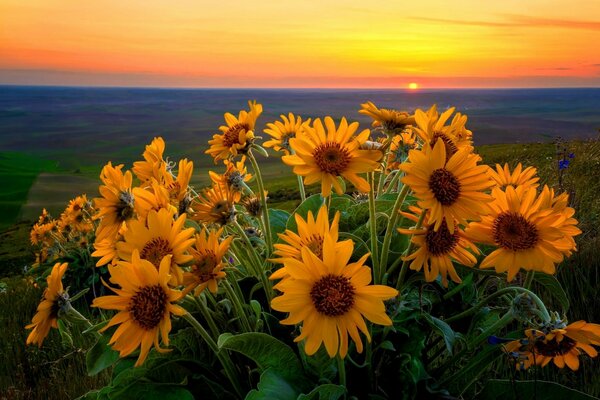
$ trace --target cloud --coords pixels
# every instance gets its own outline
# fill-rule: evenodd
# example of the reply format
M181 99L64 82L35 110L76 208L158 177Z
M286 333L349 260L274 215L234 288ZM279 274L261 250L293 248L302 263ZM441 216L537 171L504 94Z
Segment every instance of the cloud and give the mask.
M412 18L417 20L433 22L445 24L453 24L467 26L496 27L514 27L537 28L550 27L554 28L579 29L600 31L600 21L576 20L542 18L533 16L510 14L500 14L504 20L500 21L463 20L455 19L434 18L420 17Z

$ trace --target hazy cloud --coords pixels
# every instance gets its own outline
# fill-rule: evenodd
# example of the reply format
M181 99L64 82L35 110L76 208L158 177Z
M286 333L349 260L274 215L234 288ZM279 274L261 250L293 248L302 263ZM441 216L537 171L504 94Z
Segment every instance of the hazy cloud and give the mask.
M549 27L558 27L570 29L600 30L600 21L575 20L542 18L527 15L501 14L503 21L460 20L456 19L431 18L423 17L415 17L414 19L425 21L447 24L452 24L468 26L497 27L528 27L532 28Z

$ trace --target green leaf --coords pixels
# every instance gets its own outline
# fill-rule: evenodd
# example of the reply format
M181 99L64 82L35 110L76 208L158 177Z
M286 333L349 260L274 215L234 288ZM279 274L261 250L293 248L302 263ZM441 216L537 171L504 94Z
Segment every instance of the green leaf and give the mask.
M109 338L103 335L99 337L97 341L92 348L87 351L86 356L86 364L88 375L92 376L96 375L103 370L113 365L117 361L119 360L119 353L111 348L108 344Z
M495 363L503 354L500 346L486 346L474 356L468 359L468 362L457 371L449 380L451 392L460 394L467 390L472 384L478 381L481 374L487 371L489 366Z
M183 387L178 385L162 384L158 384L147 382L138 381L125 389L115 394L110 395L110 400L194 400L193 394Z
M302 394L298 396L297 400L337 400L345 394L346 390L344 386L332 384L324 384L317 387L307 394Z
M429 324L432 328L440 334L444 340L447 348L450 353L452 353L454 344L456 340L456 334L449 325L445 322L428 314L423 314L424 318Z
M567 387L554 382L546 381L520 381L512 382L509 380L496 380L492 379L487 381L482 392L478 398L482 400L511 400L516 398L514 393L518 393L518 398L525 399L558 399L581 400L591 400L596 398L581 392Z
M267 334L252 332L228 336L224 338L222 334L217 341L220 348L238 352L253 360L262 371L272 368L285 380L293 384L300 389L304 387L307 383L306 377L300 361L294 352L289 346L277 339Z
M62 319L58 319L57 321L58 325L58 329L61 339L62 345L66 347L73 347L73 340L68 328L64 321Z
M544 286L550 293L554 298L558 300L560 304L563 309L563 313L567 312L570 306L569 302L568 297L562 286L555 276L537 272L534 276L534 280Z
M323 199L320 194L316 194L310 196L296 208L292 214L292 216L288 219L286 229L297 232L297 225L294 216L297 214L306 220L309 211L311 211L315 217L323 204Z
M275 243L278 239L278 233L282 233L285 231L288 220L291 214L286 211L277 209L269 209L269 222L271 226L271 233L272 239Z
M245 399L246 400L296 400L299 393L290 383L283 378L272 368L267 368L261 375L257 389L249 392Z

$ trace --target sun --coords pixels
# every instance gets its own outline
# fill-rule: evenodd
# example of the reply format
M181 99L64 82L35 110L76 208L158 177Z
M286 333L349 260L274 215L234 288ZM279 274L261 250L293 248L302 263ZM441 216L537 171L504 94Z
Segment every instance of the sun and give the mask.
M413 90L415 90L419 88L419 85L417 83L413 82L412 82L408 84L408 89Z

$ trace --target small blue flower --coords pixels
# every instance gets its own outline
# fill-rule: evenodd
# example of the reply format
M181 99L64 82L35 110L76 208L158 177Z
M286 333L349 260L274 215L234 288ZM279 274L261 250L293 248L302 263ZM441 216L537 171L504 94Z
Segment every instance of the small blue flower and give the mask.
M570 163L570 161L565 159L563 160L559 160L558 162L559 170L562 170L567 169Z
M511 339L503 338L492 335L493 336L489 336L487 340L489 344L494 345L505 343L509 342L514 340L515 339Z
M575 154L573 153L569 153L568 157L572 159L574 158Z

